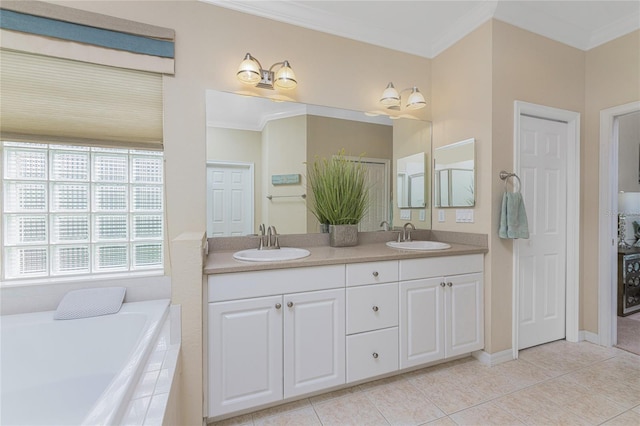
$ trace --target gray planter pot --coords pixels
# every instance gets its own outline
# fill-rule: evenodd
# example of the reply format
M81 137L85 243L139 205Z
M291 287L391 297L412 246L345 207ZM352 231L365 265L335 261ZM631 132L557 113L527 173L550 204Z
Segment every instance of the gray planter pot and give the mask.
M354 225L329 225L329 242L330 246L335 247L345 247L354 246L358 244L358 224Z

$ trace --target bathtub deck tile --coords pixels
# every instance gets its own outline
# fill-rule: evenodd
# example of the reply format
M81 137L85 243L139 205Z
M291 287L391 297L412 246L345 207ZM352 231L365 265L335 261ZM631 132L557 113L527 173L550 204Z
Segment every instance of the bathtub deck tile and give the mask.
M159 376L160 370L157 370L144 373L141 379L136 388L133 398L139 398L153 395L157 380Z
M172 376L168 369L162 369L159 373L158 379L155 387L154 394L165 393L169 392L172 380Z
M165 352L156 350L150 354L150 355L146 369L147 372L152 371L160 370L164 362Z
M159 394L155 394L151 399L147 413L143 425L146 426L161 426L163 422L164 415L168 400L169 394L167 393L163 393Z
M122 421L122 426L139 426L144 422L151 399L149 395L148 397L139 398L131 400L131 401L126 411Z

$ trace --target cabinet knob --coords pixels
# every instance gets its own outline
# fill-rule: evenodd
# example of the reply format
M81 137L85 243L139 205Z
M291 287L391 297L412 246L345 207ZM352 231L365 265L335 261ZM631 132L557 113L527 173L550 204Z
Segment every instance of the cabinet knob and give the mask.
M375 277L378 277L379 273L376 271L375 271L371 274Z
M276 303L275 308L277 309L281 309L281 305L280 303Z
M287 301L287 305L289 308L293 307L294 303L293 305L293 302L289 301L288 303Z
M445 287L446 283L445 285L445 282L441 282L440 285L441 287Z
M373 358L376 359L379 357L378 353L374 352L372 355Z
M453 283L452 285L452 282L448 282L447 285L447 286L452 287Z
M379 307L374 305L372 308L372 309L374 312L378 312L379 308Z

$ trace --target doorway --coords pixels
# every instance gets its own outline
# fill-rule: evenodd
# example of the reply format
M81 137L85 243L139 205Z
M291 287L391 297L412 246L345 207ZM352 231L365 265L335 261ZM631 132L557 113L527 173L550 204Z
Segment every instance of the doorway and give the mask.
M618 205L618 132L617 123L618 117L640 111L640 101L627 104L600 111L600 139L599 212L599 238L598 257L600 261L598 280L598 335L591 339L597 343L604 346L611 346L617 344L617 284L617 249L617 221Z
M389 217L390 213L390 161L385 159L358 157L346 157L352 160L360 162L367 169L367 187L369 190L369 209L358 225L358 231L363 232L376 231L380 229L380 225L382 221L390 221Z
M207 237L241 236L252 234L254 218L253 210L254 190L254 168L252 163L214 162L207 162L207 193L206 197L207 205Z
M515 173L521 177L523 195L526 205L531 239L514 241L513 258L513 357L517 358L520 349L550 341L565 338L569 341L578 341L579 252L574 248L579 246L579 207L580 203L579 178L579 113L517 101L514 105L514 153Z

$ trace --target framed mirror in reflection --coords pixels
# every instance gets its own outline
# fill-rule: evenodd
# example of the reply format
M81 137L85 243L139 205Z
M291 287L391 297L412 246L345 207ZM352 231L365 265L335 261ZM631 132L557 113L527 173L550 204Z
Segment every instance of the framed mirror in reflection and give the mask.
M473 138L434 149L434 205L441 208L450 207L469 207L475 205L475 139Z
M397 159L397 203L399 208L422 208L426 206L425 199L425 176L426 172L425 167L425 153L422 152Z
M370 117L361 112L288 102L274 102L268 99L209 90L206 94L207 132L207 237L239 236L257 234L260 223L275 226L279 234L295 234L320 232L320 225L307 207L307 203L314 194L308 192L306 178L306 165L320 158L329 158L344 149L345 154L366 164L368 169L371 204L367 216L359 225L360 231L374 231L379 229L382 221L392 222L395 210L391 195L394 184L394 153L399 142L396 138L396 128L406 121L417 121L430 130L430 122L406 119L392 120L386 116ZM413 153L431 152L430 138Z

